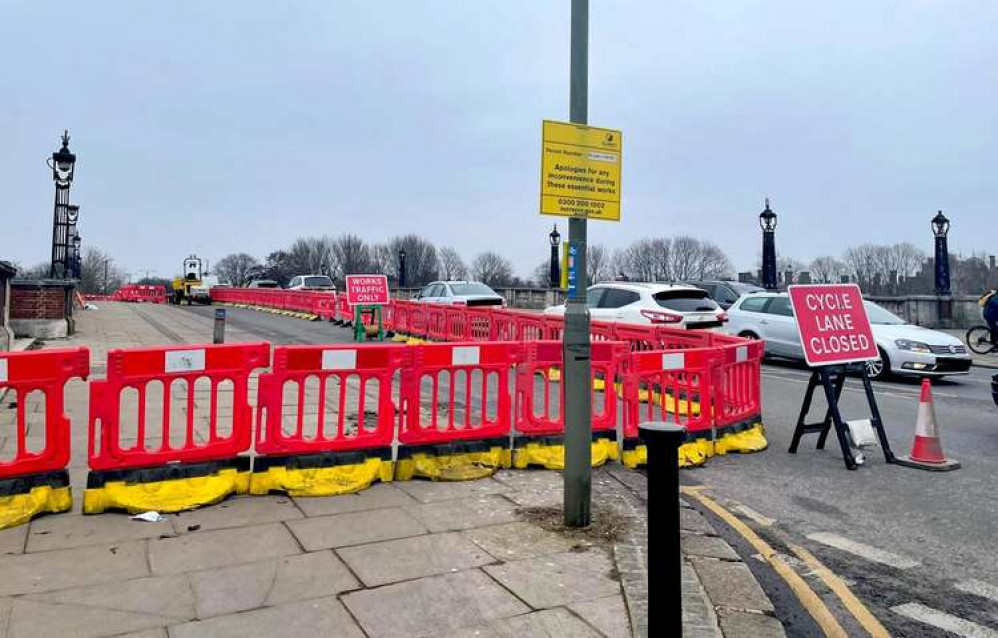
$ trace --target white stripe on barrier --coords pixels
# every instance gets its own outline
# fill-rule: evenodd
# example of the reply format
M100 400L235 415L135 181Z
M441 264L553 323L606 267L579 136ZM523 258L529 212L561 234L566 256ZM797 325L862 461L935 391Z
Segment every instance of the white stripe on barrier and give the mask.
M6 383L8 379L8 364L6 359L0 359L0 383Z
M321 366L323 370L347 370L356 368L357 354L357 350L324 350L322 354Z
M189 350L167 351L165 354L165 373L196 371L200 371L205 369L205 349L198 349L196 350Z
M736 362L743 362L748 360L748 351L747 346L738 346L736 350Z
M478 365L480 361L480 347L476 346L461 346L452 348L452 365Z
M672 370L683 369L685 366L685 355L681 352L676 353L663 353L662 358L662 370Z

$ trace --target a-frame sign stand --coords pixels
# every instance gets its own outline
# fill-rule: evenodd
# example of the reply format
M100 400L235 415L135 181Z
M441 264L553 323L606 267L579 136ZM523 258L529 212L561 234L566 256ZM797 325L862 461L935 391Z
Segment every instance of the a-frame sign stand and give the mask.
M847 374L851 369L856 369L863 382L865 393L870 408L871 423L877 434L886 462L890 464L895 462L882 422L870 378L861 364L855 367L847 365L813 367L789 451L796 454L801 437L809 433L819 433L816 449L823 449L831 427L834 426L846 466L850 470L856 469L858 465L849 442L846 423L842 418L838 404L845 382ZM812 403L814 392L820 386L824 389L827 405L824 417L821 422L807 423L806 419Z

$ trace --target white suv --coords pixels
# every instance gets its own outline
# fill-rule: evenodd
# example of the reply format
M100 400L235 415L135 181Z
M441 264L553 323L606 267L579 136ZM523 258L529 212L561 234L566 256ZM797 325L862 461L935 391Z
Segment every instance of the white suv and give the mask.
M291 279L288 285L287 289L292 290L336 290L330 277L326 275L311 274L309 275L296 276Z
M672 327L692 329L719 328L726 319L725 313L708 295L706 291L692 286L653 283L615 282L595 285L588 288L586 302L592 320L641 324L667 325ZM548 308L544 311L545 315L562 316L566 310L564 304Z

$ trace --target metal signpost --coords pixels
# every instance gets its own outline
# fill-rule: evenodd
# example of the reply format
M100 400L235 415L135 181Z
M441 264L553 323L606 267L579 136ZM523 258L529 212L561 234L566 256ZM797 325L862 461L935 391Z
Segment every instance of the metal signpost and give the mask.
M812 371L789 451L796 454L801 437L807 433L819 433L817 448L822 449L833 424L847 469L856 469L862 460L854 454L850 438L849 424L840 416L839 401L850 365L880 357L868 318L860 289L857 284L829 284L825 285L795 285L788 288L789 295L806 361ZM876 432L887 463L893 463L895 459L886 436L869 376L863 368L858 372L862 379L871 414L870 425ZM823 387L827 405L825 416L819 423L805 423L817 386Z
M588 104L588 38L589 0L573 0L571 12L570 123L544 121L543 126L540 213L569 217L569 291L566 307L563 343L563 386L565 414L564 522L569 527L585 527L591 522L591 386L589 319L585 304L587 283L586 268L587 218L620 221L620 175L622 139L619 131L586 127Z

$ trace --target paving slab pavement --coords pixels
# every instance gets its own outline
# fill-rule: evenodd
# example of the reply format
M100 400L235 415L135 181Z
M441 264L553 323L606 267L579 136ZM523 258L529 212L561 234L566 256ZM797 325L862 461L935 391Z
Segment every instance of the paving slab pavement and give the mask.
M324 498L238 497L157 523L137 522L122 514L80 515L77 509L86 473L86 383L77 383L67 391L67 407L74 418L72 479L76 490L77 512L39 518L22 527L0 532L0 636L134 636L144 638L299 635L358 636L647 636L647 531L644 475L615 465L593 471L593 491L597 517L612 517L621 531L611 540L548 528L531 511L561 506L561 472L502 470L490 479L459 483L412 482L379 484L357 494ZM733 609L727 586L756 595L746 568L703 516L686 505L681 513L685 558L683 570L684 636L781 636L783 627L766 612L768 600L752 598L753 610ZM91 345L97 363L108 349L165 342L164 325L174 342L199 342L210 333L210 320L173 308L105 304L103 319L84 312L75 342Z

